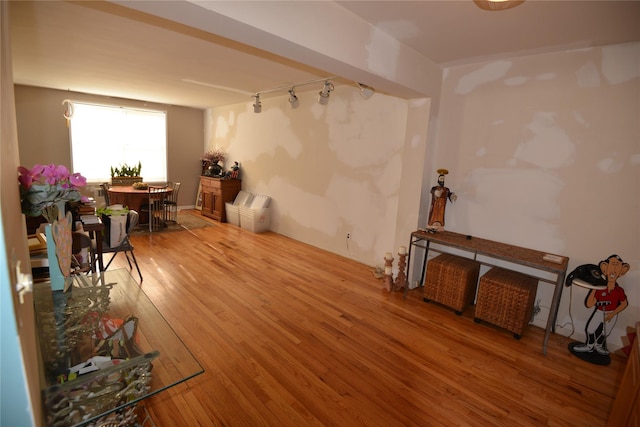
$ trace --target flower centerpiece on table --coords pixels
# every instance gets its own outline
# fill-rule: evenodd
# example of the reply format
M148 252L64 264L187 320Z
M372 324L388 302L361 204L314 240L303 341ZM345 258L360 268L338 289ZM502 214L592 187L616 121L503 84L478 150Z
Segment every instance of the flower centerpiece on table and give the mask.
M18 167L22 211L25 215L32 216L42 215L50 223L57 219L59 214L64 212L58 212L58 207L69 201L89 201L86 197L81 195L78 188L86 185L86 178L79 173L70 174L67 168L63 165L43 165L37 164L31 170L22 166Z

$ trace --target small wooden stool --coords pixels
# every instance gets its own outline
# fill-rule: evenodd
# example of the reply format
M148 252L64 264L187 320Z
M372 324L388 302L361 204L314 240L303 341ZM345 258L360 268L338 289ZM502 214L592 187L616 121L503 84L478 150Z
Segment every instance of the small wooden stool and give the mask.
M512 332L515 339L519 339L525 327L531 321L537 287L537 279L515 271L494 267L481 277L479 282L474 321L478 324L483 320Z
M474 260L450 254L444 253L428 261L428 263L423 298L424 302L434 301L454 309L457 315L461 315L465 308L473 302L480 268L480 263Z

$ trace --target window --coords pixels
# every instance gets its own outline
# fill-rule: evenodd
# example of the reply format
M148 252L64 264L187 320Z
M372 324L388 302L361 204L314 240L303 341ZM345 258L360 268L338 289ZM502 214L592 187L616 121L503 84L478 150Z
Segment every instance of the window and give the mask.
M123 164L134 166L141 162L142 166L141 173L145 182L167 182L167 149L166 112L73 102L73 113L70 123L70 133L72 157L72 169L86 177L88 182L95 183L111 181L111 167L119 167Z

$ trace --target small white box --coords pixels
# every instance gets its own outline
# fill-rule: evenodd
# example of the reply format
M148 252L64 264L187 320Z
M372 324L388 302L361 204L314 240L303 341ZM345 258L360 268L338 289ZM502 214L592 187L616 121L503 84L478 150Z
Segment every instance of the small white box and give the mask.
M235 205L232 203L227 202L226 204L225 202L226 216L226 220L227 222L236 226L240 226L239 206Z
M241 228L254 233L261 233L269 230L270 222L270 208L253 209L242 207L240 207L240 224Z

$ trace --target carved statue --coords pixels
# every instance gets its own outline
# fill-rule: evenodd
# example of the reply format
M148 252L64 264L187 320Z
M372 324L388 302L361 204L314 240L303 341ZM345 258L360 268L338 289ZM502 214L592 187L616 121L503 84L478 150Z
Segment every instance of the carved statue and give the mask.
M428 220L427 225L427 229L432 230L443 230L445 223L445 211L447 200L454 202L457 200L457 196L446 187L444 185L445 175L449 174L447 169L438 169L438 185L432 187L431 192L432 197Z

